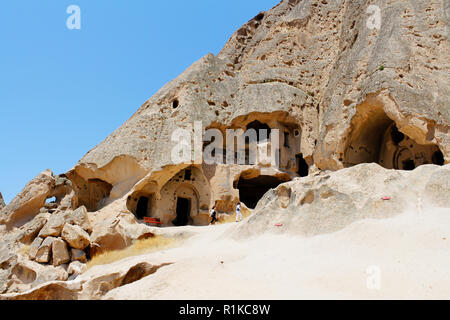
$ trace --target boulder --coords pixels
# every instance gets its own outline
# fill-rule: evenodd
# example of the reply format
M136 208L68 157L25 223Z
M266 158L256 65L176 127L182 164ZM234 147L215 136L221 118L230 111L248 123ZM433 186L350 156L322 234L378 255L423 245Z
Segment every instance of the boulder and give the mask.
M68 274L72 276L77 276L79 275L85 270L86 266L86 265L78 261L74 261L72 262L71 262L68 268Z
M31 260L35 260L39 249L42 244L42 243L44 240L43 238L37 237L36 237L34 241L31 243L29 253L29 257Z
M24 284L30 284L34 282L36 280L37 276L37 272L28 264L19 262L20 263L15 264L11 271L11 277L14 277Z
M19 237L19 241L25 244L30 244L36 237L44 227L46 224L48 220L48 213L41 213L32 220L20 228L21 235L20 233Z
M128 224L121 221L120 227L121 231L121 233L125 235L128 243L131 243L137 240L143 240L154 237L154 233L152 228L144 224Z
M72 248L71 251L71 257L72 261L77 261L82 263L86 263L87 261L86 253L84 251L77 249Z
M102 253L106 251L110 251L121 250L127 248L131 244L128 237L121 229L118 225L121 220L117 219L113 221L107 221L104 223L95 227L93 232L91 235L91 249L90 253L91 257Z
M92 228L89 219L87 210L85 206L81 206L81 207L66 215L66 221L71 224L80 226L82 229L89 233L93 232L92 231Z
M58 237L60 236L65 223L66 222L62 213L57 213L59 214L54 214L50 217L48 221L42 229L39 234L39 237L45 238L50 236L54 237Z
M66 241L71 247L77 249L82 250L89 246L90 242L90 238L88 233L85 231L79 226L73 225L66 223L62 231L62 239Z
M62 266L55 267L51 265L47 265L43 266L42 265L36 267L37 274L37 278L35 282L33 283L33 287L36 286L52 281L67 281L68 279L68 274L64 267Z
M41 208L45 205L46 200L51 197L52 190L54 186L55 182L52 171L46 170L37 176L27 184L24 188L6 207L1 210L6 217L6 222L9 227L16 226L20 226L31 220L39 213Z
M66 242L64 241L60 238L59 238L52 242L52 250L53 266L59 266L66 263L70 262L70 257Z
M42 243L39 248L36 255L35 261L41 263L48 263L51 258L52 243L57 239L53 237L47 237Z

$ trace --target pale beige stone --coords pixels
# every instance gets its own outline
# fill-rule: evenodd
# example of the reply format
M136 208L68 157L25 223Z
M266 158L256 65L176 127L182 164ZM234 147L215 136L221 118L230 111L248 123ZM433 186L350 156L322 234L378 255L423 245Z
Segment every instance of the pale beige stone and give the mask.
M78 261L82 263L86 263L87 261L86 253L84 251L77 249L72 248L71 251L71 260L74 261Z
M66 223L62 231L62 239L64 240L73 248L82 250L89 246L90 242L90 239L89 234L80 227L75 225L71 225L67 223Z
M46 263L50 262L51 256L52 243L57 239L53 237L47 237L42 243L37 251L35 261L41 263Z
M63 264L70 262L70 255L67 246L66 242L64 241L60 238L59 238L52 242L52 258L53 266L57 267Z

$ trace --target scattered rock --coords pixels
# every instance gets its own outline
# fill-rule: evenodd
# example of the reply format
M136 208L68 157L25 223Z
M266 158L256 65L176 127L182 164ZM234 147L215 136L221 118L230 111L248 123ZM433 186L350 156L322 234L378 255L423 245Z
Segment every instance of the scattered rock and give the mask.
M50 236L54 237L58 237L61 236L61 233L64 226L65 222L64 216L60 213L58 214L54 214L50 217L48 221L42 229L39 234L39 237L45 238Z
M50 262L51 256L51 251L53 242L57 239L53 237L46 237L40 246L37 252L36 256L35 261L41 263L46 263Z
M72 276L77 276L81 274L85 269L86 267L87 266L79 261L74 261L69 265L68 270L68 274Z
M129 238L122 232L118 226L118 220L116 224L113 220L113 222L107 222L103 224L96 227L91 235L91 251L90 253L91 257L103 253L104 251L108 251L121 250L127 248L131 244Z
M37 236L33 242L32 242L30 246L29 257L31 260L35 260L39 249L42 244L42 242L45 240L42 238L38 237Z
M67 223L66 223L62 231L62 239L66 241L71 247L77 249L82 250L89 246L90 242L90 239L89 234L80 227L75 225L71 225Z
M52 251L53 265L55 266L59 266L66 263L70 262L70 257L66 242L59 238L52 242Z
M89 233L92 233L92 228L88 217L88 213L86 207L82 206L77 209L71 213L67 214L66 220L68 223L80 226L82 229Z
M34 219L23 226L22 226L20 230L23 230L20 236L19 237L19 241L25 244L30 244L36 237L44 227L46 224L48 219L48 215L49 214L45 213L44 214L40 214Z
M77 261L82 263L86 263L87 261L86 253L84 251L77 249L72 248L71 251L72 262L73 261Z

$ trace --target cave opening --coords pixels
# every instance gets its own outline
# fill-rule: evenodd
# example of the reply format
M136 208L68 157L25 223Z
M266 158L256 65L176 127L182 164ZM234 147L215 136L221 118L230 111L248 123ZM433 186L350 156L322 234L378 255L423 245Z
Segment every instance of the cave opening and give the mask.
M179 197L177 200L176 215L176 219L172 221L173 225L178 226L185 226L189 224L190 220L191 204L191 200L186 198Z
M442 153L438 146L430 143L426 144L420 144L399 129L394 121L389 118L381 107L369 107L363 110L359 110L352 122L353 130L345 154L344 166L348 167L364 163L377 163L387 169L406 170L413 170L422 165L431 164L440 165L444 165L445 161Z
M100 209L104 205L107 198L108 198L113 187L112 185L100 179L89 179L83 187L79 190L78 195L80 204L85 206L89 212L94 212Z
M439 150L433 154L432 159L433 164L437 165L442 166L445 164L445 161L443 153Z
M257 140L258 142L262 142L267 141L270 137L271 132L271 128L268 125L257 120L255 120L247 125L247 130L253 129L256 130L257 136ZM266 130L267 133L264 137L262 129L263 130Z
M134 214L137 220L142 220L146 217L151 217L152 211L152 204L154 204L155 198L155 194L143 191L138 191L130 195L127 199L127 209Z
M142 220L147 216L149 202L149 198L144 196L140 197L137 203L136 214L137 219Z
M403 170L411 171L415 169L416 167L415 162L413 160L409 159L410 160L406 160L402 162L403 168Z
M303 158L303 154L298 154L297 156L296 154L297 168L298 168L297 173L300 177L307 177L309 174L309 166L305 159Z
M252 209L256 208L257 204L261 199L270 189L274 189L279 185L287 181L273 176L267 176L261 175L256 178L250 179L245 179L241 177L237 183L237 187L239 191L240 201L244 203L248 208Z

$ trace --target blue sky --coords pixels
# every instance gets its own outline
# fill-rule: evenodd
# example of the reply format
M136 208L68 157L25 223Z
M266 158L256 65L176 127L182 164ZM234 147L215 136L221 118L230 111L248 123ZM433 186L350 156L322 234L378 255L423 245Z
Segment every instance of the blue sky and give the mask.
M2 2L0 13L0 151L0 191L8 203L37 174L46 169L52 169L55 174L65 173L88 151L99 143L130 117L140 106L166 83L176 77L194 62L209 52L217 54L235 30L262 11L266 11L277 4L280 0L254 0L250 1L234 0L221 1L203 0L186 1L112 0L71 0L17 0ZM81 10L81 30L69 30L65 24L69 15L65 10L71 5L78 5Z

